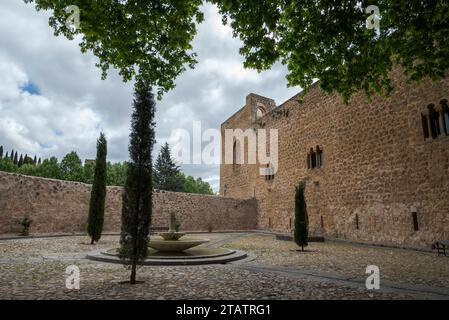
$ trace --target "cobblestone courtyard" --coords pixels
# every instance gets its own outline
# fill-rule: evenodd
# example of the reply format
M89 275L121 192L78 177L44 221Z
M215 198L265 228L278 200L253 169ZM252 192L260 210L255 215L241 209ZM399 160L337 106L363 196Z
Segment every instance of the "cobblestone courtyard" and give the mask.
M433 253L331 242L311 243L306 253L292 251L296 248L294 243L276 240L273 235L235 233L221 234L214 233L203 235L192 235L199 238L204 237L212 240L209 246L222 246L244 250L249 254L249 259L225 265L175 267L145 266L138 269L138 279L145 282L134 286L119 283L128 279L129 271L120 265L96 262L85 259L86 252L94 250L118 247L118 236L104 236L98 245L90 246L86 237L65 237L38 239L0 240L0 299L7 299L449 299L449 258L437 256ZM374 291L365 289L366 269L367 265L378 265L381 273L380 290ZM65 271L68 265L77 265L81 273L80 290L68 290L65 286L66 276Z

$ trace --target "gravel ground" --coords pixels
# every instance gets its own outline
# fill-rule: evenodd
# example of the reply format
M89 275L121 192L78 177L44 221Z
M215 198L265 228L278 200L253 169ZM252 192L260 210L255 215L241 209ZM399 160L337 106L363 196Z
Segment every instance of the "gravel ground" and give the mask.
M145 282L134 286L120 282L129 278L129 271L120 265L103 263L86 260L84 256L88 251L116 247L118 243L118 236L105 236L97 246L87 245L88 239L84 237L71 237L47 239L35 239L0 241L0 299L7 299L413 299L417 296L403 294L368 291L363 286L353 287L336 283L296 278L269 272L255 272L241 268L247 263L237 264L205 266L171 267L147 266L138 269L138 279ZM251 253L262 254L250 264L271 264L282 256L282 264L287 263L294 264L295 259L302 261L296 267L309 265L303 258L312 259L312 255L321 256L333 249L337 248L335 244L324 244L319 247L311 246L317 253L298 254L289 250L290 243L274 241L272 237L259 235L246 237L236 234L203 234L190 237L204 237L215 241L235 239L231 247L243 247ZM68 265L78 265L81 274L80 290L69 290L65 288L66 276L65 272ZM263 249L262 241L267 246L287 251L278 252L271 257L268 250ZM346 271L337 258L333 265L340 267L336 270ZM353 246L353 250L367 250L371 252L372 248L364 248ZM346 262L348 271L354 270L350 260ZM342 245L336 256L340 256L340 250L351 251ZM326 264L321 260L320 266Z
M361 278L366 277L365 272L368 265L376 265L380 268L381 279L413 285L422 285L449 288L449 257L437 257L436 253L352 244L339 242L310 243L306 249L310 252L294 252L298 248L294 242L276 240L273 235L253 235L253 236L237 239L227 244L226 246L254 253L257 257L256 263L273 266L289 267L323 273L329 273Z

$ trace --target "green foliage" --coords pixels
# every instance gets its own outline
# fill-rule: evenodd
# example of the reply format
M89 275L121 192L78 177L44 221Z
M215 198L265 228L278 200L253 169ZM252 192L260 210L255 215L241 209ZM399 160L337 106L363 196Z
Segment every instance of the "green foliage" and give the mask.
M381 17L379 34L365 26L370 13L364 12L370 3L364 1L302 0L266 0L252 1L230 0L207 0L218 5L224 23L231 24L234 35L242 40L244 46L239 50L245 59L244 66L258 70L268 70L276 61L288 66L288 83L292 86L300 85L306 91L316 79L320 79L320 87L329 93L336 91L341 94L346 103L355 92L363 89L369 97L374 93L389 93L392 89L389 73L396 64L402 66L405 74L410 81L419 81L427 76L435 80L444 76L449 68L449 23L449 2L445 0L415 1L380 0L375 3L379 8ZM150 85L158 87L158 96L174 87L176 77L188 67L192 68L196 62L191 43L196 33L196 23L203 21L203 15L200 11L201 0L181 1L174 0L110 1L63 0L23 0L27 3L34 3L37 10L52 10L53 14L48 21L58 35L63 35L70 39L77 35L83 36L80 45L82 52L91 51L100 59L98 65L102 70L104 79L110 66L116 68L124 80L143 79ZM75 30L66 26L68 15L64 10L68 5L77 5L81 11L80 28Z
M34 165L30 164L25 164L18 168L17 173L24 175L33 176L38 176L39 174L39 170L40 168Z
M184 183L183 184L183 192L188 193L202 194L213 195L214 193L211 187L208 183L204 181L200 178L195 179L195 178L191 176L187 176L182 173L181 172L182 179Z
M37 10L52 10L53 14L49 20L49 25L54 28L56 36L63 35L72 40L77 35L82 35L80 46L83 53L90 51L99 58L98 66L102 71L103 78L107 77L107 72L110 67L117 68L124 81L129 81L135 76L139 79L145 80L149 85L157 87L159 97L166 91L174 88L176 77L185 70L187 65L192 68L196 62L196 54L191 52L191 43L196 33L196 23L203 21L203 14L198 10L203 1L199 0L182 1L172 0L155 1L151 0L115 1L57 0L23 0L27 3L34 3ZM76 30L66 27L66 21L69 16L64 9L72 4L80 8L80 28Z
M168 143L166 142L162 147L160 153L157 158L154 168L153 174L154 188L162 190L178 192L183 190L183 181L180 172L179 168L172 159Z
M68 153L62 160L60 165L62 173L66 180L82 182L83 180L83 171L82 162L78 155L75 151L71 151L73 152Z
M88 224L87 232L91 238L91 243L97 242L100 240L103 228L104 221L105 201L106 196L107 164L106 160L107 154L107 142L104 134L102 132L97 142L97 154L95 163L94 176L89 207Z
M122 162L124 163L113 163L115 164L108 163L108 174L107 181L108 185L113 186L124 186L126 181L127 171L128 166L127 162Z
M12 173L17 171L17 167L9 157L4 157L6 158L0 158L0 171L9 172L11 172Z
M304 252L304 246L308 246L308 220L307 207L305 199L305 182L301 182L296 188L295 199L295 222L294 239L297 245L301 247Z
M0 158L0 171L9 172L13 172L25 175L70 181L77 181L92 185L94 181L95 161L89 160L85 161L84 167L81 165L81 161L75 152L71 152L65 156L63 161L59 163L57 157L52 157L41 162L40 157L36 162L28 156L22 157L22 165L19 166L20 160L16 166L9 157ZM155 172L160 168L165 168L168 162L168 168L172 170L161 170L158 172L170 172L177 175L171 179L165 179L166 183L164 187L154 186L158 189L190 193L207 194L213 195L214 193L208 182L204 182L201 178L196 178L188 176L178 170L171 159L167 162L163 161L164 165L160 166L155 166ZM106 182L108 186L124 186L126 181L128 162L116 163L107 162L107 178ZM160 176L155 173L153 179Z
M19 168L23 165L23 157L21 154L17 165Z
M149 231L149 227L151 223L152 207L152 152L155 141L155 126L154 119L156 106L150 84L142 81L136 83L134 98L129 150L130 156L130 161L128 164L127 177L123 194L122 221L119 256L127 264L131 266L131 271L130 284L136 284L136 267L138 262L146 259L148 253Z
M52 157L49 159L45 159L41 165L39 167L37 176L55 179L62 179L64 178L64 174L60 167L58 160L56 157Z
M33 159L34 158L32 158L27 155L25 155L23 159L23 164L28 164L35 165L35 163Z
M19 221L19 223L22 227L23 228L21 234L21 235L26 236L30 235L29 234L29 230L33 221L34 220L30 219L28 215L26 214L23 219Z
M83 167L83 180L82 182L89 184L93 184L94 180L95 166L96 162L91 160L86 160Z
M292 87L298 85L305 89L309 88L315 79L320 79L320 87L329 93L335 91L341 94L346 102L357 90L364 90L368 97L374 93L388 93L392 90L389 73L395 65L401 65L409 80L418 81L428 76L433 79L438 79L444 76L449 67L449 2L445 0L417 1L378 0L374 3L354 1L313 0L286 0L280 1L270 0L250 1L228 0L211 0L220 7L224 23L230 23L235 35L243 41L243 47L239 50L245 59L244 66L260 70L269 69L274 63L279 61L288 66L287 80ZM380 10L380 34L376 34L375 30L366 28L366 21L370 14L364 11L371 4L377 5Z

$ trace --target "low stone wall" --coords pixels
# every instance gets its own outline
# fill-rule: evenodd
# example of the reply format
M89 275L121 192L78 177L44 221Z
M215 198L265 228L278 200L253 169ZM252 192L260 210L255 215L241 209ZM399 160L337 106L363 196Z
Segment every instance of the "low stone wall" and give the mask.
M86 228L91 186L87 184L19 175L0 172L0 234L19 233L22 227L17 223L27 213L33 220L31 228L31 233L60 233L85 232ZM168 192L155 190L153 198L153 227L168 227L168 216L171 211L175 212L183 230L190 231L251 230L257 228L257 204L255 199L246 200L215 196ZM108 187L106 203L104 231L113 232L119 232L121 224L121 209L122 187Z

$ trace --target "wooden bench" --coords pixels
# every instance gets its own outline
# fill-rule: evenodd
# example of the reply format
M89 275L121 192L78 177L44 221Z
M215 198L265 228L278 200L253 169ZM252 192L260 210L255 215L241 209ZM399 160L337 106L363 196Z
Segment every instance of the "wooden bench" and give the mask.
M447 250L449 249L449 240L445 241L440 241L436 242L432 245L432 249L437 250L437 252L438 256L442 255L447 256L446 251Z

